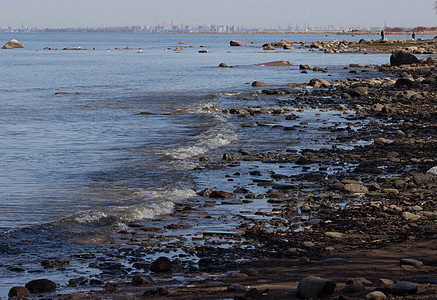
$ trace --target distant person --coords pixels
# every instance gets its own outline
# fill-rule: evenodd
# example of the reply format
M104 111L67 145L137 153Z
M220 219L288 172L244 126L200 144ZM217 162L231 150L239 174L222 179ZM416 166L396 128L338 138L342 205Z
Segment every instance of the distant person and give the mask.
M415 36L416 36L414 31L412 34L412 40L415 40Z
M385 36L384 35L384 30L381 30L381 40L383 40Z

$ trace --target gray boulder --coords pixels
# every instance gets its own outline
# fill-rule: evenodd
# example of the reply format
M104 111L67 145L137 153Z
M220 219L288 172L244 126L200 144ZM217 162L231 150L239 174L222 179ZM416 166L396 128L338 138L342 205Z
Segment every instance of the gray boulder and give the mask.
M419 63L419 61L417 57L412 54L407 52L403 50L394 50L390 58L390 62L391 66L397 66L410 64Z

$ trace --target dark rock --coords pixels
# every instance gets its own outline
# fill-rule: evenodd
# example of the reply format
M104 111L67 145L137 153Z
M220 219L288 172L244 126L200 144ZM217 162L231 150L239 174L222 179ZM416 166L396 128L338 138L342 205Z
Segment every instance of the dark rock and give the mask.
M409 64L419 63L419 61L417 57L412 54L407 52L403 50L394 50L390 58L390 62L391 66L397 66Z
M351 88L343 92L347 94L348 94L352 97L360 97L367 96L368 94L368 88L366 87L353 87L355 88Z
M415 294L418 292L418 286L416 283L404 281L400 281L392 288L391 293L395 295L403 296Z
M269 43L270 44L265 44L262 46L263 50L276 50L276 49L273 45Z
M44 268L52 268L56 266L70 265L70 261L68 260L44 260L46 261L42 261L41 263Z
M412 172L413 178L414 183L420 186L421 185L427 184L430 183L437 182L437 176L432 175L428 174L424 174L415 172Z
M410 259L402 259L401 258L400 263L401 266L406 265L412 266L419 267L423 266L423 262L419 261L420 260Z
M205 197L209 197L211 195L212 191L211 189L207 188L197 193L200 196Z
M258 299L262 299L263 296L261 292L260 292L255 288L250 288L244 295L244 297L247 299L251 299L255 300Z
M363 283L357 280L352 280L345 283L347 284L345 288L342 291L345 293L353 293L364 292L365 290Z
M311 66L309 65L300 65L299 68L301 70L310 70L311 68Z
M32 294L37 293L43 293L55 291L55 290L57 286L53 281L46 279L36 279L38 280L33 280L27 283L25 286Z
M355 173L361 173L376 174L380 174L382 173L382 169L378 168L376 164L372 162L363 162L359 164L354 170Z
M252 84L253 87L258 87L267 86L267 84L263 82L258 81L254 81Z
M87 283L88 281L89 280L85 277L81 277L77 278L73 278L68 281L68 286L73 287L75 287L79 285L83 285Z
M31 293L30 292L26 287L17 286L10 288L8 295L9 298L22 298L29 297Z
M143 294L143 296L162 296L160 297L168 296L170 294L168 290L166 288L158 287L160 288L155 288L146 290Z
M415 81L411 79L407 78L401 78L397 80L394 86L396 88L410 88L414 87L415 83Z
M153 279L149 276L141 276L137 275L139 276L133 276L131 284L135 286L148 285L152 284L153 283Z
M224 199L235 198L236 196L236 194L222 191L213 191L210 195L209 197L211 198L220 199Z
M219 67L223 67L224 68L228 67L228 65L224 63L220 63L219 66Z
M227 287L227 289L228 292L235 292L240 293L248 291L246 290L248 289L240 284L233 284Z
M172 267L172 262L166 257L159 257L158 259L151 263L150 267L150 271L156 273L168 272L171 271Z
M18 41L14 39L12 39L12 40L6 43L2 48L3 49L9 49L20 48L24 48L23 44Z
M241 41L237 41L234 40L230 41L230 46L246 46L246 43L245 43Z
M330 280L325 279L315 276L308 276L299 282L296 294L299 297L308 299L311 298L322 298L327 297L334 293L336 285L336 283Z

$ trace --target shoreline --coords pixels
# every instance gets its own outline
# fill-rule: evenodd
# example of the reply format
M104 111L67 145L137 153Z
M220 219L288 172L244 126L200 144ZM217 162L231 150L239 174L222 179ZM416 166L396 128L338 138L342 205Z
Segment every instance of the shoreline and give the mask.
M174 214L140 224L133 224L113 237L104 258L83 258L102 270L93 287L90 279L73 281L71 286L88 292L68 295L49 295L54 298L77 299L133 299L165 297L169 299L217 299L239 297L243 299L276 299L280 297L295 299L298 286L305 276L314 275L333 281L336 285L335 292L327 296L337 299L342 295L362 298L375 290L400 297L394 287L398 281L416 284L417 291L401 291L419 299L431 299L437 295L435 238L437 233L435 198L437 177L425 173L436 164L437 138L435 128L437 80L433 75L437 64L432 59L426 63L399 67L377 66L348 66L351 76L348 80L316 81L304 85L284 86L266 86L238 96L245 101L238 107L204 107L209 111L229 116L241 130L267 130L288 138L293 131L304 130L310 125L302 113L314 108L320 109L318 118L322 118L324 110L337 112L343 118L339 124L328 124L319 130L328 145L319 149L302 149L296 153L280 148L276 152L237 150L200 158L204 163L198 171L223 170L223 179L241 188L237 191L223 186L224 190L208 189L199 191L199 197L176 206ZM374 68L395 78L403 77L401 82L395 79L356 79L354 75ZM250 102L258 99L276 103L282 108L251 107ZM170 257L170 264L157 270L154 255ZM402 259L418 260L423 264L403 263ZM293 167L299 168L297 174L286 174ZM352 150L336 145L356 145ZM225 215L232 206L235 215ZM258 203L263 210L254 209ZM365 280L352 280L362 276ZM290 125L282 125L285 119Z

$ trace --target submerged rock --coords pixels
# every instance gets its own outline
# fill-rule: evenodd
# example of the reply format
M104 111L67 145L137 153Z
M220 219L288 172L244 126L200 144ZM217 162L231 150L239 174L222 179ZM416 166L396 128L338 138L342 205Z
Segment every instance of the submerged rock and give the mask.
M260 66L292 66L293 64L291 62L282 60L281 61L277 61L269 62L258 64Z

